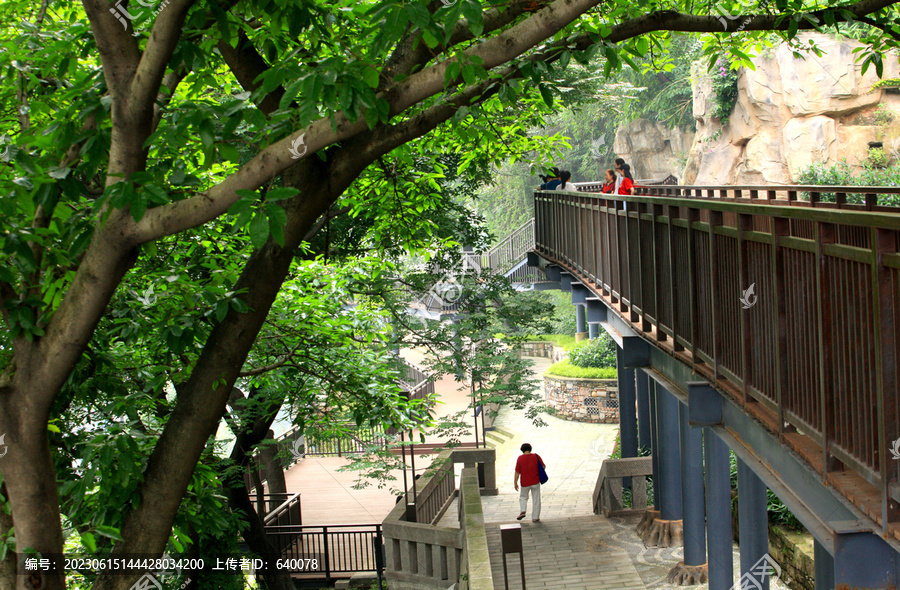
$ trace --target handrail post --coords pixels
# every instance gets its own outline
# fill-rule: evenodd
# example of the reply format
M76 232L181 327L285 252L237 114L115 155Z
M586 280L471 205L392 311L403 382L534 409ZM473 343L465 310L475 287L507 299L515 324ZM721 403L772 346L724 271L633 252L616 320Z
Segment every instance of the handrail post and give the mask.
M711 309L713 332L713 343L714 383L720 379L720 349L723 339L720 318L722 314L718 307L721 300L717 269L718 265L718 250L716 242L716 228L722 224L722 213L718 211L709 211L710 284L712 296Z
M900 519L900 508L892 496L891 489L897 481L897 469L895 462L887 458L888 450L897 438L897 399L898 385L896 361L897 357L897 344L895 340L898 328L893 307L893 280L891 270L885 267L884 254L897 252L897 232L877 229L872 229L872 271L875 349L875 363L878 421L876 437L878 448L876 455L879 463L876 467L880 473L882 482L882 528L884 533L889 533L889 524Z
M816 282L819 292L817 299L818 352L821 418L821 430L823 443L823 480L827 481L827 473L835 469L836 461L831 451L832 438L834 434L834 409L831 405L833 384L829 373L835 360L834 355L832 313L832 299L829 295L831 284L831 267L823 251L823 246L836 242L836 228L832 223L816 223L816 246Z
M751 331L750 314L754 307L742 310L740 324L741 335L740 340L741 351L742 395L742 402L745 408L750 400L748 395L750 375L754 368L752 364L752 351L754 339ZM742 292L750 284L749 269L749 247L744 234L752 229L752 216L741 213L738 217L738 240L740 288Z
M326 578L329 582L331 579L331 571L330 552L328 534L328 527L323 525L323 541L324 555L326 574Z
M789 235L790 225L787 219L780 217L773 218L772 272L771 279L774 291L776 312L775 318L776 353L774 358L775 368L776 401L778 408L779 419L778 432L779 440L783 441L785 418L785 398L788 388L788 371L786 365L788 356L787 331L787 318L785 257L782 245L783 238Z

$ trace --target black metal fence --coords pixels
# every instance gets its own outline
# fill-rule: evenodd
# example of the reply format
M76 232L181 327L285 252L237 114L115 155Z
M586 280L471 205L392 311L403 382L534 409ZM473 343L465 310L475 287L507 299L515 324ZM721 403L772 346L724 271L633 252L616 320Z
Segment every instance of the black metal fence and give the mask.
M384 569L384 553L382 532L380 524L334 525L306 525L266 526L266 533L283 560L284 565L295 565L298 567L286 567L293 577L330 580L335 577L345 577L350 574L362 572L374 572L380 576ZM316 560L314 568L308 560Z

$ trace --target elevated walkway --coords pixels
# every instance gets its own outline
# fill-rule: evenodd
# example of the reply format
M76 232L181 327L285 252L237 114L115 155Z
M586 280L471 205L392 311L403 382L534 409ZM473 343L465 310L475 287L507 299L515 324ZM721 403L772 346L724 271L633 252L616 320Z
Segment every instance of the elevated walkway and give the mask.
M898 365L900 354L900 212L880 202L881 195L896 195L900 189L867 187L771 186L690 187L676 186L638 187L634 197L549 191L536 193L536 256L530 261L569 292L588 323L605 329L618 344L623 456L635 456L638 445L653 447L655 484L660 506L652 526L684 526L686 566L700 567L709 562L710 590L728 590L732 585L729 449L737 455L742 576L752 588L768 582L766 512L766 487L773 491L816 538L816 590L839 587L894 588L900 583L900 463L891 456L900 435Z

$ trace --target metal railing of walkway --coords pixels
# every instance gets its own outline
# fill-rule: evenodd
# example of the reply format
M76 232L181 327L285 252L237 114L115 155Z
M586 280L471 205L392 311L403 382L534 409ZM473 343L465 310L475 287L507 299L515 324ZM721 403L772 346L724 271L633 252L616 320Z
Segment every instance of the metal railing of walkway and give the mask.
M565 269L603 298L639 333L726 392L825 477L845 467L864 479L879 493L867 513L887 531L900 521L898 479L900 464L890 455L891 443L900 436L897 366L900 358L900 209L882 205L883 196L900 194L900 189L875 187L752 186L705 187L677 186L638 187L635 196L553 192L536 192L536 253ZM835 195L835 202L822 202L824 193Z

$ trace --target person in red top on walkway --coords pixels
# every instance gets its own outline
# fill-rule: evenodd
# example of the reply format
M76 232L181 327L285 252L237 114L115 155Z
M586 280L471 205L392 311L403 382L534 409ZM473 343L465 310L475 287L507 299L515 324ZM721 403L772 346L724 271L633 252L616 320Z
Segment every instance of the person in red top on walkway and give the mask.
M618 158L615 162L615 169L617 178L614 193L621 195L633 195L633 178L630 171L630 167L622 158Z
M520 492L520 506L521 512L516 519L521 520L526 516L527 503L529 491L532 496L532 522L540 522L541 501L540 496L540 478L538 468L538 462L546 468L545 464L539 455L531 453L532 449L531 444L523 443L520 448L523 454L517 459L514 485L516 490ZM519 484L521 477L521 491Z
M614 193L616 181L616 175L613 169L607 169L605 173L605 181L600 192L610 194Z

